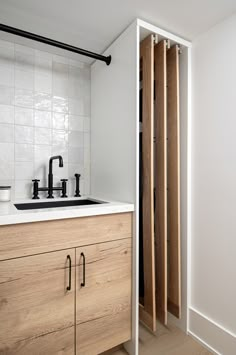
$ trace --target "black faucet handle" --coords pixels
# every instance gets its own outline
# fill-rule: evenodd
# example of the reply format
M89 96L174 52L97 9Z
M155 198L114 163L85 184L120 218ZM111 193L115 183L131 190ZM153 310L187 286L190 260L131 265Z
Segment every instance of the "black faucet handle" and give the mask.
M37 179L33 179L32 181L33 183L33 195L32 199L39 199L38 192L38 182L41 180Z
M61 179L62 185L62 193L61 197L64 198L68 197L66 193L67 191L67 183L68 179Z

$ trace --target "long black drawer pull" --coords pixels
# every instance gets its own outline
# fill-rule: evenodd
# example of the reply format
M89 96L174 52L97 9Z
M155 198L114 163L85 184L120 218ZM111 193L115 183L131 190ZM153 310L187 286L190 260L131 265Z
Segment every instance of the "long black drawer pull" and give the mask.
M82 258L83 256L83 282L81 283L81 287L85 287L85 279L86 275L85 272L86 274L85 265L86 262L84 253L82 251L81 256Z
M69 285L67 287L67 291L70 291L71 289L71 259L70 255L67 255L67 260L69 260Z

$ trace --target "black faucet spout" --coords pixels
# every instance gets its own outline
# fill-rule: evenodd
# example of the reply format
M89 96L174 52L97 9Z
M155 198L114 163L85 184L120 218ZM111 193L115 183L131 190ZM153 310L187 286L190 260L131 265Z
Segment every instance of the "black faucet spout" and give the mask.
M55 160L59 160L59 167L63 167L63 160L62 156L58 155L59 156L54 156L49 159L49 166L48 183L48 198L53 198L53 161Z

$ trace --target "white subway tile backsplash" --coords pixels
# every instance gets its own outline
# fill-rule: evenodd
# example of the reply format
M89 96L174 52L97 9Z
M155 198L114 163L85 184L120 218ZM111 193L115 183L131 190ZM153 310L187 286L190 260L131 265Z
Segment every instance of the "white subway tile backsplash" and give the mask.
M52 136L51 131L51 130L47 128L35 127L35 141L34 139L35 144L50 145L51 145Z
M73 196L75 191L75 173L81 173L81 192L89 193L90 179L90 141L89 137L90 127L90 67L86 64L60 56L5 41L0 41L0 148L1 152L0 159L0 184L10 184L16 199L32 198L32 179L36 178L41 179L39 186L47 186L49 158L53 155L62 155L64 163L63 168L59 168L58 162L53 162L54 178L54 186L61 185L60 178L68 178L68 190L69 196ZM46 197L46 193L42 192L39 197Z
M19 125L32 126L33 126L34 120L33 109L24 108L20 107L16 107L15 110L15 124Z
M51 128L51 120L52 122L51 115L52 115L51 112L46 111L42 111L36 110L34 112L34 124L36 127L40 127Z
M3 162L14 162L14 143L0 143L0 161Z
M34 82L35 86L35 91L40 92L46 93L48 94L52 94L52 76L43 74L39 71L35 73L35 78Z
M19 162L24 161L34 161L34 145L30 144L15 144L15 161Z
M84 145L84 137L83 132L69 131L69 137L68 141L69 143L69 147L83 147Z
M52 105L51 95L46 93L40 93L36 92L34 96L34 105L35 109L42 110L51 111Z
M34 166L33 162L15 162L15 179L18 180L32 180L34 177Z
M12 162L1 162L0 167L0 180L13 180L14 178L14 163Z
M57 145L65 143L66 145L68 142L68 132L67 132L63 130L53 130L52 137L53 135L53 139L52 141L53 145Z
M77 163L81 165L85 164L84 163L84 148L79 148L69 147L68 153L69 158L69 162L72 163Z
M33 108L34 100L34 92L31 90L22 89L16 88L15 91L15 105L18 106L30 108Z
M0 63L0 85L13 86L14 86L14 67L9 67L5 65L2 65L2 63Z
M53 105L52 109L54 112L67 113L68 113L68 99L64 97L57 96L53 96Z
M1 122L0 127L0 142L7 142L11 143L14 142L14 125L10 124L2 124Z
M14 88L12 87L1 85L0 86L0 104L13 105L14 103Z
M0 123L14 123L14 106L8 105L0 105Z
M53 129L59 129L68 130L68 114L61 113L55 112L53 112Z
M31 198L32 196L32 181L30 180L15 180L15 199L25 199L26 197Z
M34 142L34 129L33 127L25 126L15 125L15 143L26 143L33 144Z
M69 130L74 131L79 131L83 132L84 128L84 118L81 116L69 115Z

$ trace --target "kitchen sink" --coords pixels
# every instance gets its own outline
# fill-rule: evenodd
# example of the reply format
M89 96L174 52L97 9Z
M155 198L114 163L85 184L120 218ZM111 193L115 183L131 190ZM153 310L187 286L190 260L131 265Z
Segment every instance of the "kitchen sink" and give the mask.
M81 199L79 200L71 200L55 201L27 203L23 203L15 204L14 206L19 210L25 210L50 208L65 207L79 206L94 205L105 203L106 202L92 200L90 199Z

